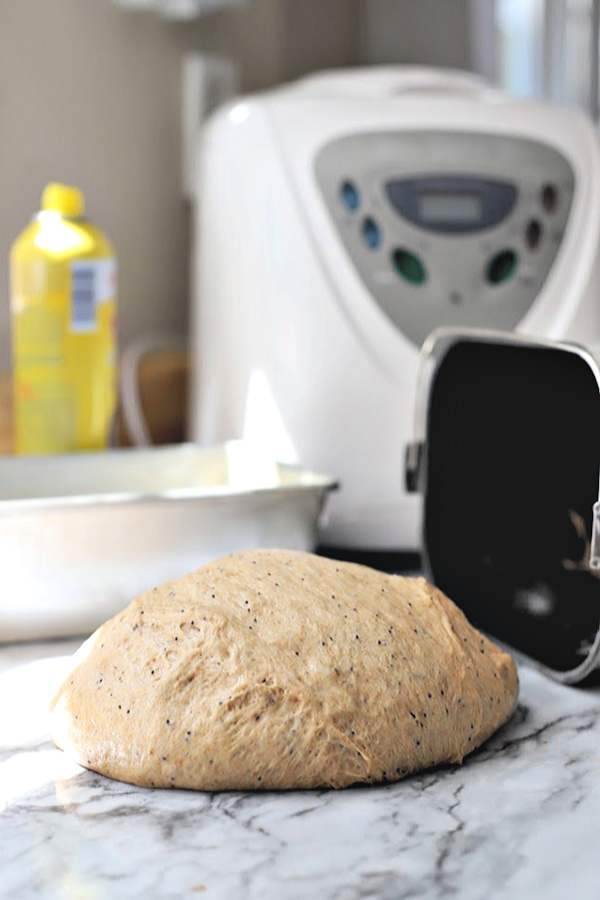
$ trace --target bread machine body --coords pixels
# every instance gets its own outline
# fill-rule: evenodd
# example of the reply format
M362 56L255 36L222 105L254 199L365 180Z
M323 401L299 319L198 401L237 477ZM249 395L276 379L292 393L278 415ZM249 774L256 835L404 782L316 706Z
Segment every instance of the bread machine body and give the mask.
M356 549L409 550L419 546L421 499L405 491L402 453L411 436L420 344L438 326L502 328L554 338L600 340L597 300L600 220L600 169L597 138L589 121L579 112L510 98L469 75L416 69L376 68L315 76L264 94L243 98L218 112L205 129L200 143L193 315L192 439L208 444L239 436L264 446L278 458L332 472L343 484L321 533L321 543Z

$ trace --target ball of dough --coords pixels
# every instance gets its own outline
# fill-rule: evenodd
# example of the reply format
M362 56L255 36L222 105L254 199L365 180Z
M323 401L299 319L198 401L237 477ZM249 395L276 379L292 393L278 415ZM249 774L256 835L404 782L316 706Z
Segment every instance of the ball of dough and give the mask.
M139 785L207 790L342 787L359 782L393 781L432 765L459 762L511 717L517 702L518 682L514 660L467 623L465 616L438 590L423 579L384 574L359 565L334 561L298 551L243 551L203 566L192 574L145 593L93 634L74 656L72 670L53 701L52 734L54 742L85 767L115 779Z

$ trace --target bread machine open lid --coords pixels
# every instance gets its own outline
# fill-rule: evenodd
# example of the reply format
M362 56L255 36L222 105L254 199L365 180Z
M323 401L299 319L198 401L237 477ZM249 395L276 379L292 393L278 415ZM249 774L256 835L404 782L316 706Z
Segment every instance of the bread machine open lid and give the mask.
M598 514L600 451L600 371L592 353L578 346L489 331L444 329L434 332L423 345L417 401L415 440L407 450L407 484L424 495L423 560L426 575L462 609L473 624L507 644L563 683L576 683L600 672L600 546L594 515Z

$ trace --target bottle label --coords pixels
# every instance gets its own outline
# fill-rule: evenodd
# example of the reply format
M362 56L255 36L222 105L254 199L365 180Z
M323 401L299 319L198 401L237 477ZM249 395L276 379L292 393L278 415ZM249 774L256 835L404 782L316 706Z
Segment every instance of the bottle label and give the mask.
M115 298L116 294L116 265L114 259L86 259L71 262L71 308L70 331L77 333L93 333L99 328L98 308L104 303Z

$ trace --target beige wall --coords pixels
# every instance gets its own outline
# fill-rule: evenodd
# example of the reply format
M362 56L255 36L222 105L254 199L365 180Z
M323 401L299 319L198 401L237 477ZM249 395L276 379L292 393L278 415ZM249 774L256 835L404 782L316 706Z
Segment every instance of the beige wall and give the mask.
M282 72L284 79L293 78L321 68L352 65L360 62L360 41L361 7L370 0L284 0L284 25L282 63Z
M194 49L230 54L240 62L244 89L263 88L316 67L357 61L356 0L253 0L247 7L211 15L191 25L168 24L152 14L124 12L108 0L0 0L0 369L9 366L9 300L7 263L10 243L38 206L42 186L51 179L75 183L85 191L89 216L103 228L117 245L120 273L120 333L122 345L141 333L169 330L184 333L187 321L188 263L188 212L180 191L180 67L184 52Z
M367 62L393 63L398 62L466 68L470 66L471 53L469 43L469 0L363 0L362 6L364 19L363 26L362 55Z

